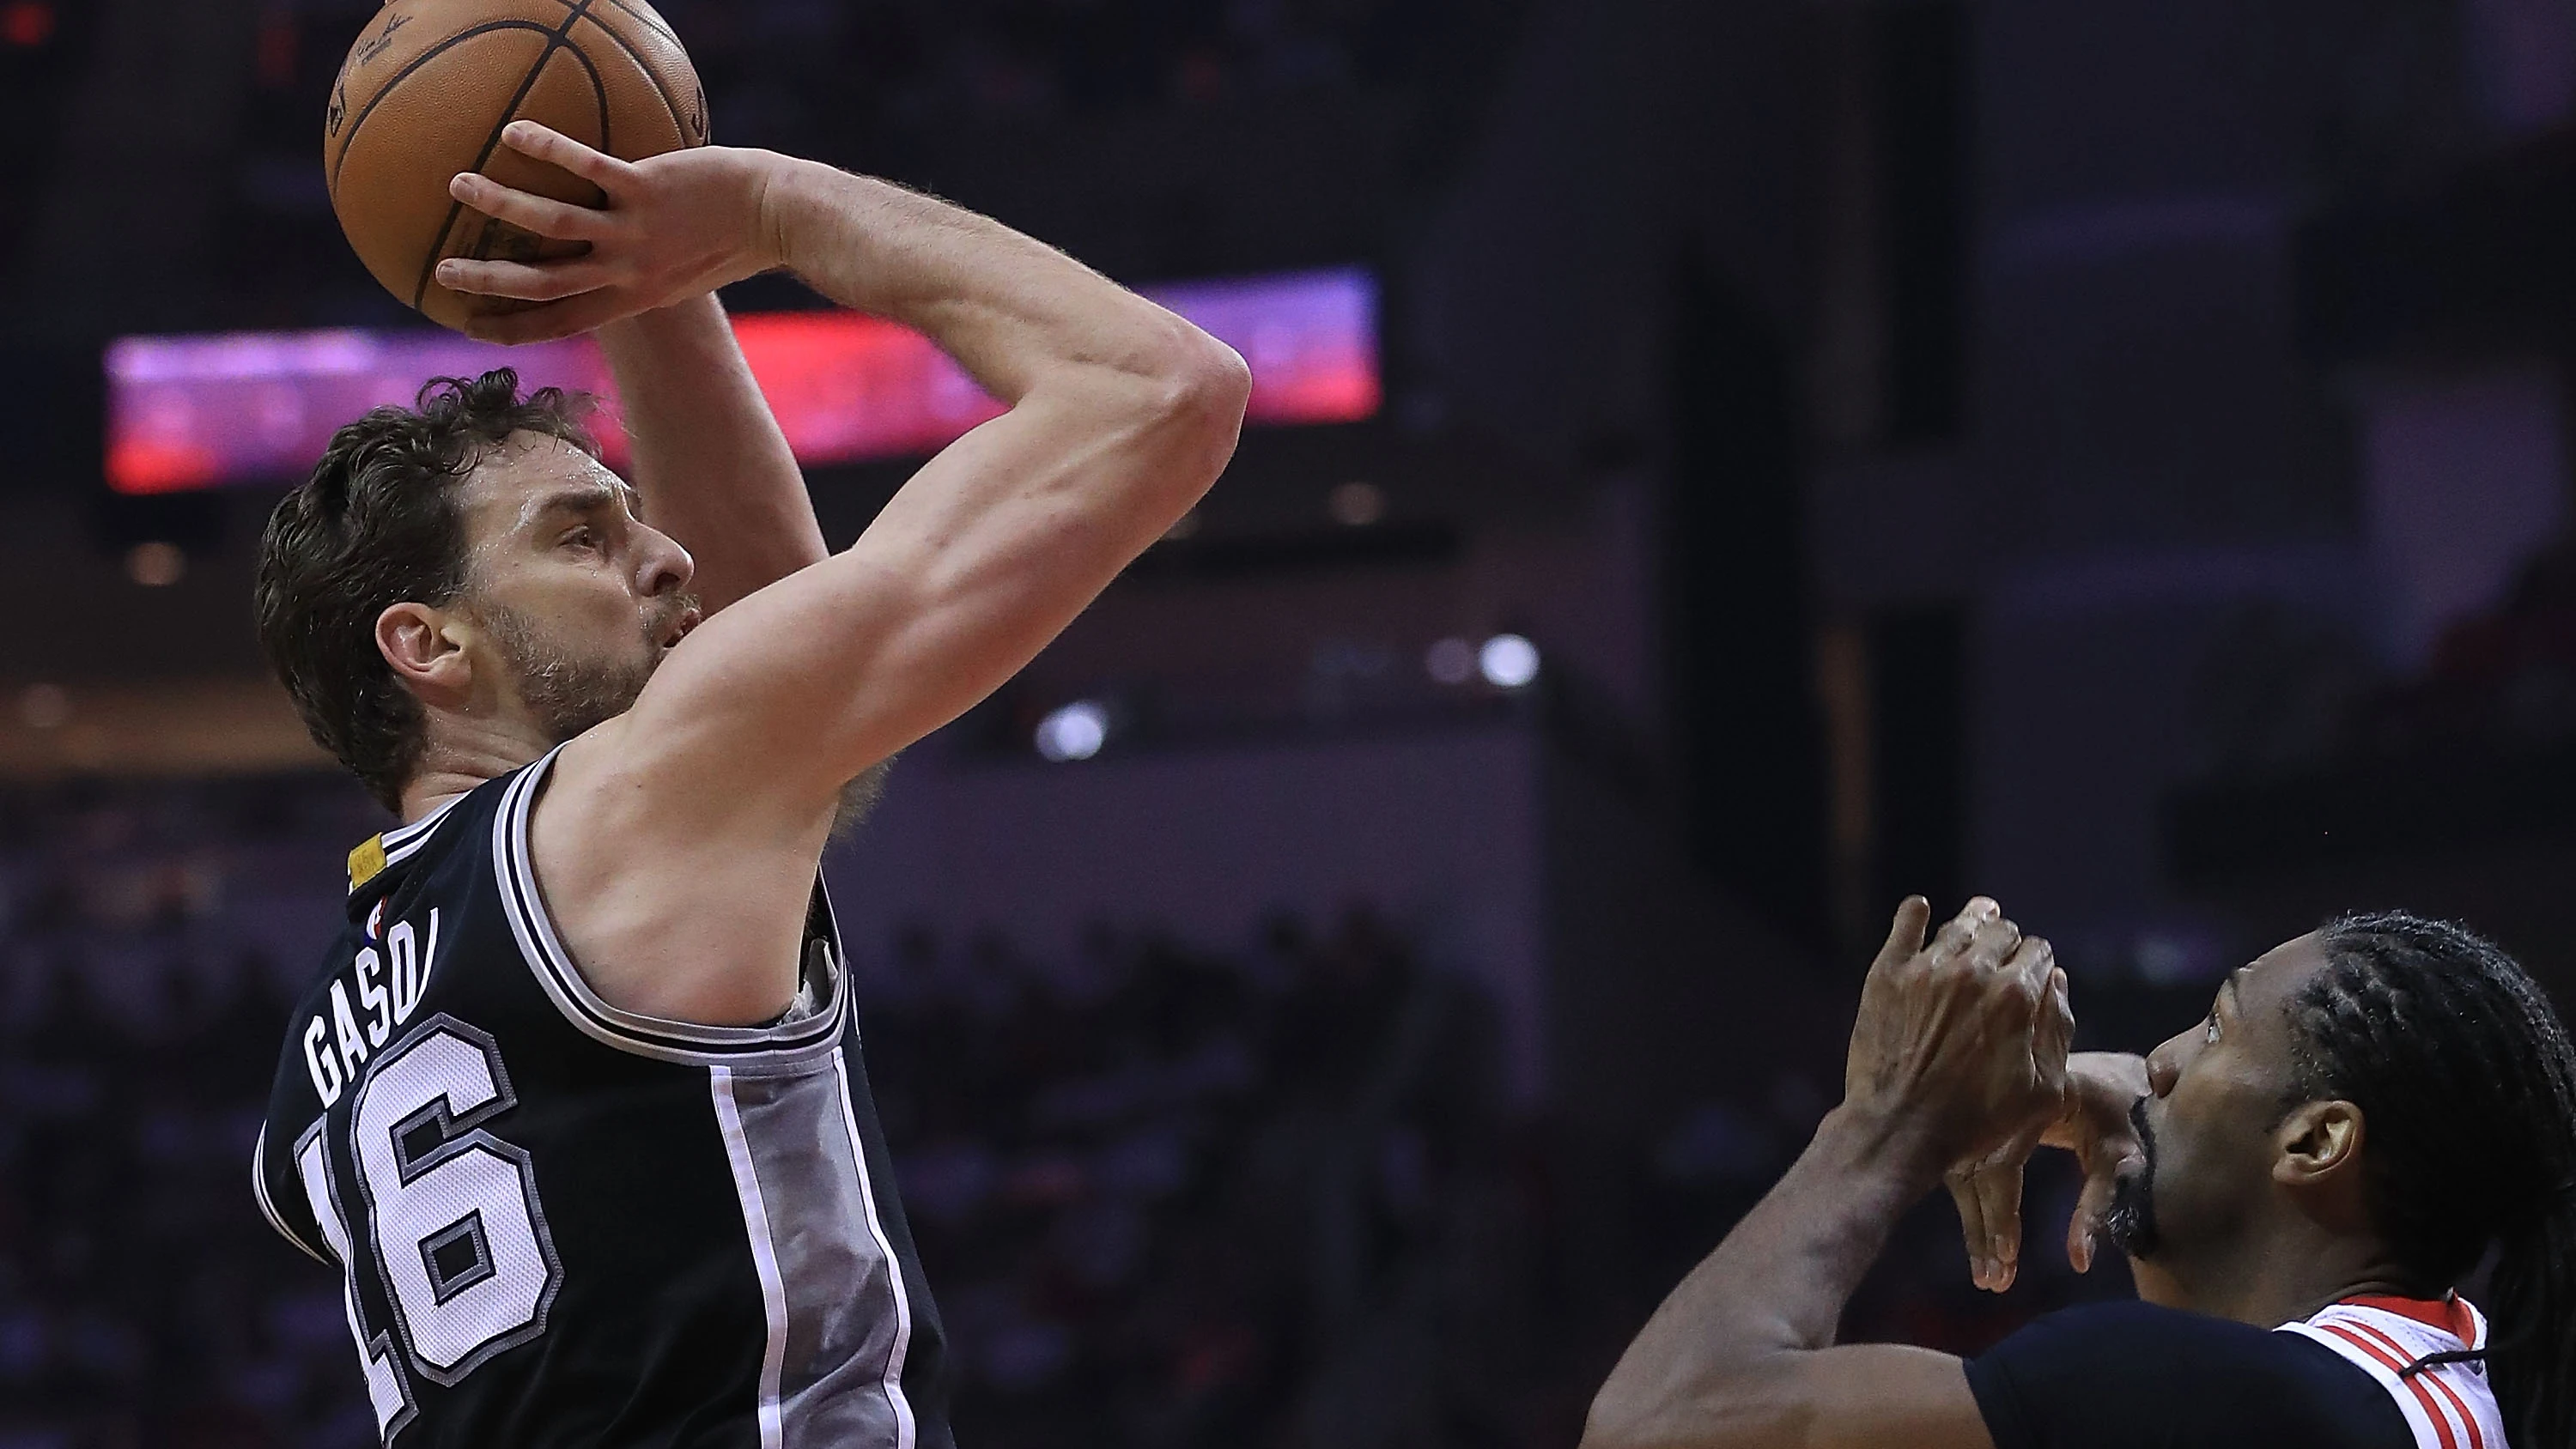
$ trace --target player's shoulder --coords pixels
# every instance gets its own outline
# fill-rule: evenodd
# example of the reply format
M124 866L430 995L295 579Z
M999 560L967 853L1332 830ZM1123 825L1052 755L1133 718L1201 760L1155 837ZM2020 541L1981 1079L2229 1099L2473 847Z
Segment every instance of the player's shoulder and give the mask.
M2035 1449L2058 1445L2254 1445L2348 1449L2408 1449L2414 1438L2380 1386L2340 1356L2307 1338L2211 1316L2132 1300L2080 1306L2041 1317L1968 1363L1969 1380L2000 1449Z

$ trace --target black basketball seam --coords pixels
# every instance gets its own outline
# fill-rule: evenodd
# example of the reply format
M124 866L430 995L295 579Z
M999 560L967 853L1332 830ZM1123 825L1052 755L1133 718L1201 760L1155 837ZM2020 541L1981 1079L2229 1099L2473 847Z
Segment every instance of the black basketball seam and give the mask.
M607 0L610 6L627 14L685 51L685 47L677 34L665 21L638 9L622 0ZM558 0L558 3L570 4L572 0Z
M611 112L603 81L595 63L579 45L567 43L564 48L580 64L591 81L598 111L600 140L596 149L607 154L614 154L611 132Z
M480 171L499 144L501 135L529 94L557 49L564 48L571 29L581 20L594 0L568 0L571 11L559 29L546 31L549 42L523 78L518 89L501 114L470 169ZM430 284L440 255L464 204L451 200L445 219L428 248L410 305L418 311Z
M456 45L477 35L499 31L524 29L551 35L550 29L533 21L510 19L482 23L447 37L411 60L373 94L350 125L332 164L328 188L335 200L338 175L359 130L372 111L410 74Z
M645 60L640 51L620 33L594 16L587 16L593 26L609 36L636 64L636 68L653 87L671 115L676 133L683 147L690 145L689 127L671 94L659 75Z
M674 29L657 17L638 9L622 0L607 0L610 5L643 23L685 51L685 47Z
M654 88L670 113L683 148L690 145L690 128L675 99L659 74L626 37L594 15L584 16L597 28L607 35L636 62L637 68ZM633 17L681 49L685 59L685 48L670 27L618 0L607 0L611 6ZM569 8L574 0L557 0Z

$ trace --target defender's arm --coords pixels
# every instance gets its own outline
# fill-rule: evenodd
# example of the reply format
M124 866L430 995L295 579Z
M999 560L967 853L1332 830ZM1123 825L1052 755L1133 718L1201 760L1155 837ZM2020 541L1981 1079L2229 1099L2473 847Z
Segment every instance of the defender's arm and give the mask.
M1787 1175L1663 1303L1623 1356L1592 1404L1583 1449L1863 1449L1902 1444L1914 1449L1993 1449L1959 1358L1902 1345L1832 1345L1843 1305L1881 1249L1893 1223L1939 1176L1889 1123L1837 1108Z
M1832 1346L1842 1311L1900 1214L1939 1180L1944 1164L1994 1145L2055 1114L2063 1100L2066 1046L2073 1025L2047 943L2027 940L1982 897L1924 945L1928 907L1916 897L1905 902L1865 983L1847 1067L1845 1102L1827 1117L1799 1161L1657 1310L1596 1396L1584 1440L1587 1449L1860 1449L1899 1444L1925 1449L1994 1449L1960 1359L1902 1345Z

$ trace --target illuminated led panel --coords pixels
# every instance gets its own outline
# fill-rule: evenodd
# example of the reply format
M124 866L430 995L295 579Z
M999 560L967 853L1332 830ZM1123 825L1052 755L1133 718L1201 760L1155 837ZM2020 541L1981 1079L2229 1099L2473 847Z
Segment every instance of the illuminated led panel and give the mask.
M512 366L527 386L554 385L597 392L610 401L597 424L612 462L625 453L608 370L590 339L505 349L441 331L332 331L119 339L108 349L108 482L121 493L169 492L299 477L312 466L335 428L377 405L409 403L424 379ZM926 454L1001 410L925 337L895 325L844 311L738 315L735 328L747 359L801 462L832 463ZM1374 285L1365 272L1333 271L1149 289L1149 294L1237 348L1254 372L1250 420L1261 425L1346 422L1371 416L1379 404Z

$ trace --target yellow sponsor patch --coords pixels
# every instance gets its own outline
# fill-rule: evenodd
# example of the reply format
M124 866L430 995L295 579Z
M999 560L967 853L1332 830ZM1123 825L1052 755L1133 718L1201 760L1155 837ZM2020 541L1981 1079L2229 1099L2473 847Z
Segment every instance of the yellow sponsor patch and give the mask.
M385 869L388 863L381 835L372 836L349 853L348 868L351 890L361 888Z

